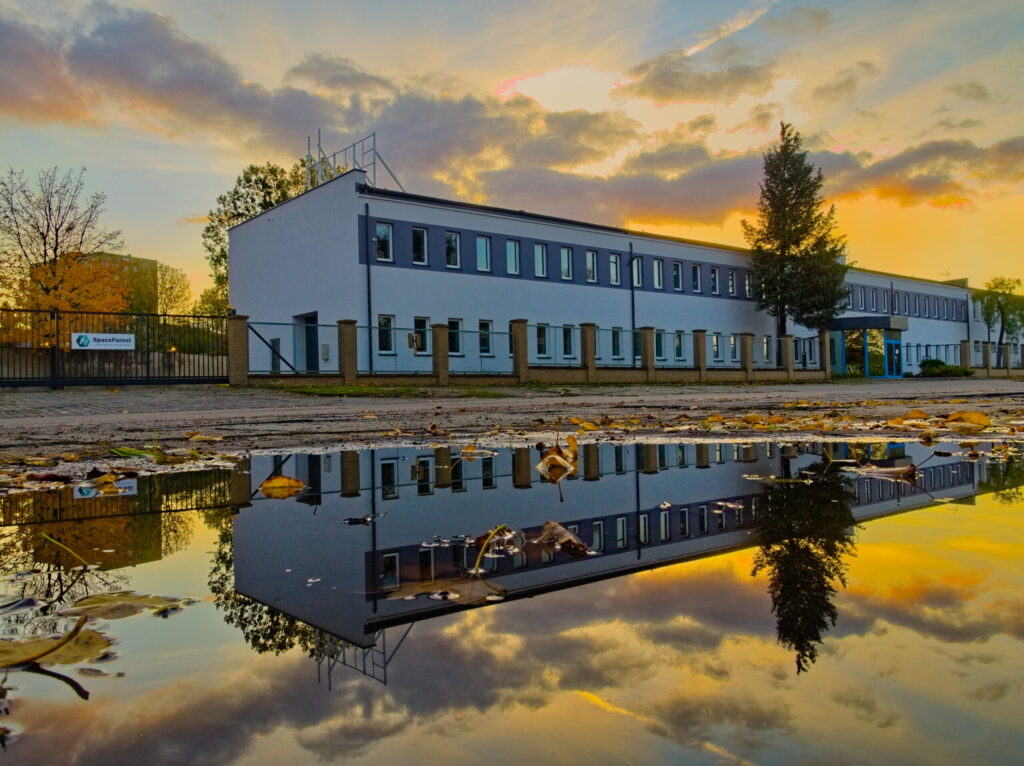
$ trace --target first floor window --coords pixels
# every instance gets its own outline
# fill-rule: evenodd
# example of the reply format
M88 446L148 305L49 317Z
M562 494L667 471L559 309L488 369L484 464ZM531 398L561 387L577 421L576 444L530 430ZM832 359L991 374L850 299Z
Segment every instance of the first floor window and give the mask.
M517 240L506 240L506 272L510 275L518 275L520 272L520 242Z
M679 528L681 537L685 538L690 536L689 523L689 516L688 509L684 508L680 514L680 523Z
M573 347L574 327L570 325L567 325L562 327L562 334L563 356L568 357L572 357L574 353Z
M397 460L389 460L382 461L380 465L381 482L382 500L396 499L399 498L397 476Z
M560 275L562 280L571 280L573 276L572 261L572 247L560 247Z
M449 354L462 354L461 343L462 319L450 319L448 321Z
M665 510L660 512L659 519L659 537L661 541L667 541L670 537L670 529L669 525L670 521L670 511Z
M887 290L883 290L881 295L882 301L882 311L887 314L889 310L889 294Z
M548 350L547 337L548 325L544 324L540 324L536 326L536 350L537 356L542 357L548 356Z
M491 241L489 236L477 236L476 241L477 270L483 272L487 272L491 271Z
M738 336L734 334L729 335L730 358L733 360L737 360L739 357L739 351Z
M663 289L663 261L660 259L654 259L652 262L653 271L652 282L655 289Z
M480 320L478 325L479 353L482 355L488 355L492 354L491 339L491 334L492 322L489 320Z
M427 229L415 227L412 230L412 263L419 265L424 265L428 263L427 236Z
M621 264L621 256L617 254L611 254L609 257L609 280L612 285L617 285L621 284L621 274L620 270Z
M393 261L392 246L392 224L377 222L376 227L376 259L382 261Z
M677 291L683 291L683 265L678 262L672 263L672 269L673 289Z
M708 509L706 505L702 505L698 507L698 514L699 534L705 534L708 532Z
M447 231L445 234L445 262L447 267L452 268L460 268L460 236L458 232Z
M728 294L735 297L737 288L736 281L736 273L735 269L729 269L727 277Z
M686 355L685 342L685 333L682 331L676 331L674 334L674 355L677 360L685 359Z
M548 274L547 263L547 245L542 243L534 243L534 266L535 276L546 278Z
M586 282L596 283L598 280L598 255L596 251L592 250L586 250Z
M619 359L623 358L622 347L621 343L622 337L622 328L611 328L611 351L613 359Z
M858 308L862 310L865 308L865 288L862 286L858 288Z
M645 513L640 515L639 522L638 538L640 544L649 544L650 540L649 519L649 514Z
M691 267L691 289L693 293L698 293L702 292L701 277L701 267L697 264L693 264Z
M716 333L711 336L713 357L715 359L721 359L721 336Z
M873 288L871 292L870 301L870 306L872 311L877 311L877 289Z
M395 349L394 344L394 316L388 315L378 315L378 351L381 353L394 353Z
M753 297L752 274L749 272L745 272L744 277L744 291L745 297L749 299Z
M638 256L634 256L632 260L632 283L634 287L643 287L643 266L642 257Z
M592 541L591 548L595 551L602 551L604 546L604 538L603 534L604 530L604 525L602 521L594 521L592 529Z
M622 549L626 548L628 543L627 532L627 518L619 516L616 520L616 546L618 549Z
M664 330L655 330L655 357L658 359L664 359L665 357L664 337L665 333Z
M719 279L719 271L718 267L711 267L710 272L710 288L711 294L716 295L720 294Z

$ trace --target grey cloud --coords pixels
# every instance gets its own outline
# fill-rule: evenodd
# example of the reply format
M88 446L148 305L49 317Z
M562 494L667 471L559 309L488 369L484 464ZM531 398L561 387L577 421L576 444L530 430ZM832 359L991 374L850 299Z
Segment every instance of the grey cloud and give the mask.
M766 30L778 34L800 36L810 34L817 34L823 31L830 23L829 10L804 6L795 6L777 15L770 14L760 22L760 26Z
M731 724L747 730L762 732L768 730L789 731L793 730L793 717L785 703L778 701L773 703L763 702L754 698L725 695L703 695L696 693L689 693L654 706L653 712L669 729L672 737L690 745L702 742L708 735L710 727Z
M79 122L92 120L85 98L71 78L64 64L62 42L41 28L9 18L0 18L0 114L28 123L63 122Z
M945 118L935 122L929 127L912 136L914 138L920 138L934 132L952 132L972 129L983 125L983 121L972 118L965 118L960 120L956 120L952 118Z
M729 132L737 132L744 129L758 131L762 131L768 129L777 119L782 113L782 104L775 102L757 104L748 111L748 119L728 131Z
M996 100L996 96L984 85L976 81L969 81L965 82L952 84L945 89L967 100L981 102L991 102Z
M639 633L649 640L657 644L670 646L677 650L685 652L696 650L708 650L717 649L721 644L725 636L724 632L712 629L698 623L686 622L674 622L666 624L647 625L641 628Z
M627 72L632 80L614 90L615 95L650 99L659 105L682 101L730 101L742 94L763 95L771 88L773 80L773 62L745 60L745 51L735 48L727 48L724 52L707 55L687 56L678 51L667 53L637 65ZM711 67L703 67L694 59L709 60Z
M874 64L867 61L859 61L854 66L838 70L829 81L815 88L812 92L813 96L828 100L839 100L851 97L860 87L865 79L879 73L879 68Z
M541 117L542 127L537 134L524 141L513 153L513 160L517 166L534 165L547 167L568 166L601 160L634 139L639 135L640 124L618 112L588 112L581 109L565 112L548 112Z
M969 698L977 701L990 702L996 702L1002 699L1008 694L1021 686L1021 681L1019 680L1003 680L991 682L980 686L975 689L968 694Z
M882 710L872 690L865 688L848 687L834 692L831 697L834 702L853 711L855 717L866 722L874 724L879 728L889 728L899 721L901 716L897 713Z
M369 73L347 58L314 53L308 55L297 65L289 70L285 76L286 82L305 82L333 90L347 92L375 92L379 91L396 92L397 88L392 82L380 76Z
M627 158L622 167L622 172L630 174L655 174L668 177L674 177L709 160L711 156L706 146L701 142L678 141L664 144L656 148L640 152Z

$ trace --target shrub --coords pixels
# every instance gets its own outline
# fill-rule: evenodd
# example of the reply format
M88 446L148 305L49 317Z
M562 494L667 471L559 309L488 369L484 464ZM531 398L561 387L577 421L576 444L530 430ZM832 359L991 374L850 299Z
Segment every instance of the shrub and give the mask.
M973 369L956 365L950 365L938 359L924 359L919 363L920 371L919 377L970 377L974 375Z

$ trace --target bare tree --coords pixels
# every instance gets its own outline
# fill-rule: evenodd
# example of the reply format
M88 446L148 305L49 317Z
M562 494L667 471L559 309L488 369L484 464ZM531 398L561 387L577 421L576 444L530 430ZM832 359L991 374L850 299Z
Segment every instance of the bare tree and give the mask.
M63 290L63 259L69 256L73 258L94 253L116 251L123 247L120 230L107 230L101 226L100 217L104 210L106 195L100 191L84 197L84 169L62 171L55 167L38 172L36 188L30 185L23 171L10 168L0 180L0 288L11 297L11 291L27 283L45 295Z

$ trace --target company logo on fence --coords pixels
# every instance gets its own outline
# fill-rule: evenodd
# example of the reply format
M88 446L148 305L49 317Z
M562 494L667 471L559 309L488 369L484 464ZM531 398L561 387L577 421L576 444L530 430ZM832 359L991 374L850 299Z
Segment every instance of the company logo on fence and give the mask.
M88 350L108 350L112 349L135 350L135 334L85 333L71 333L71 349Z

